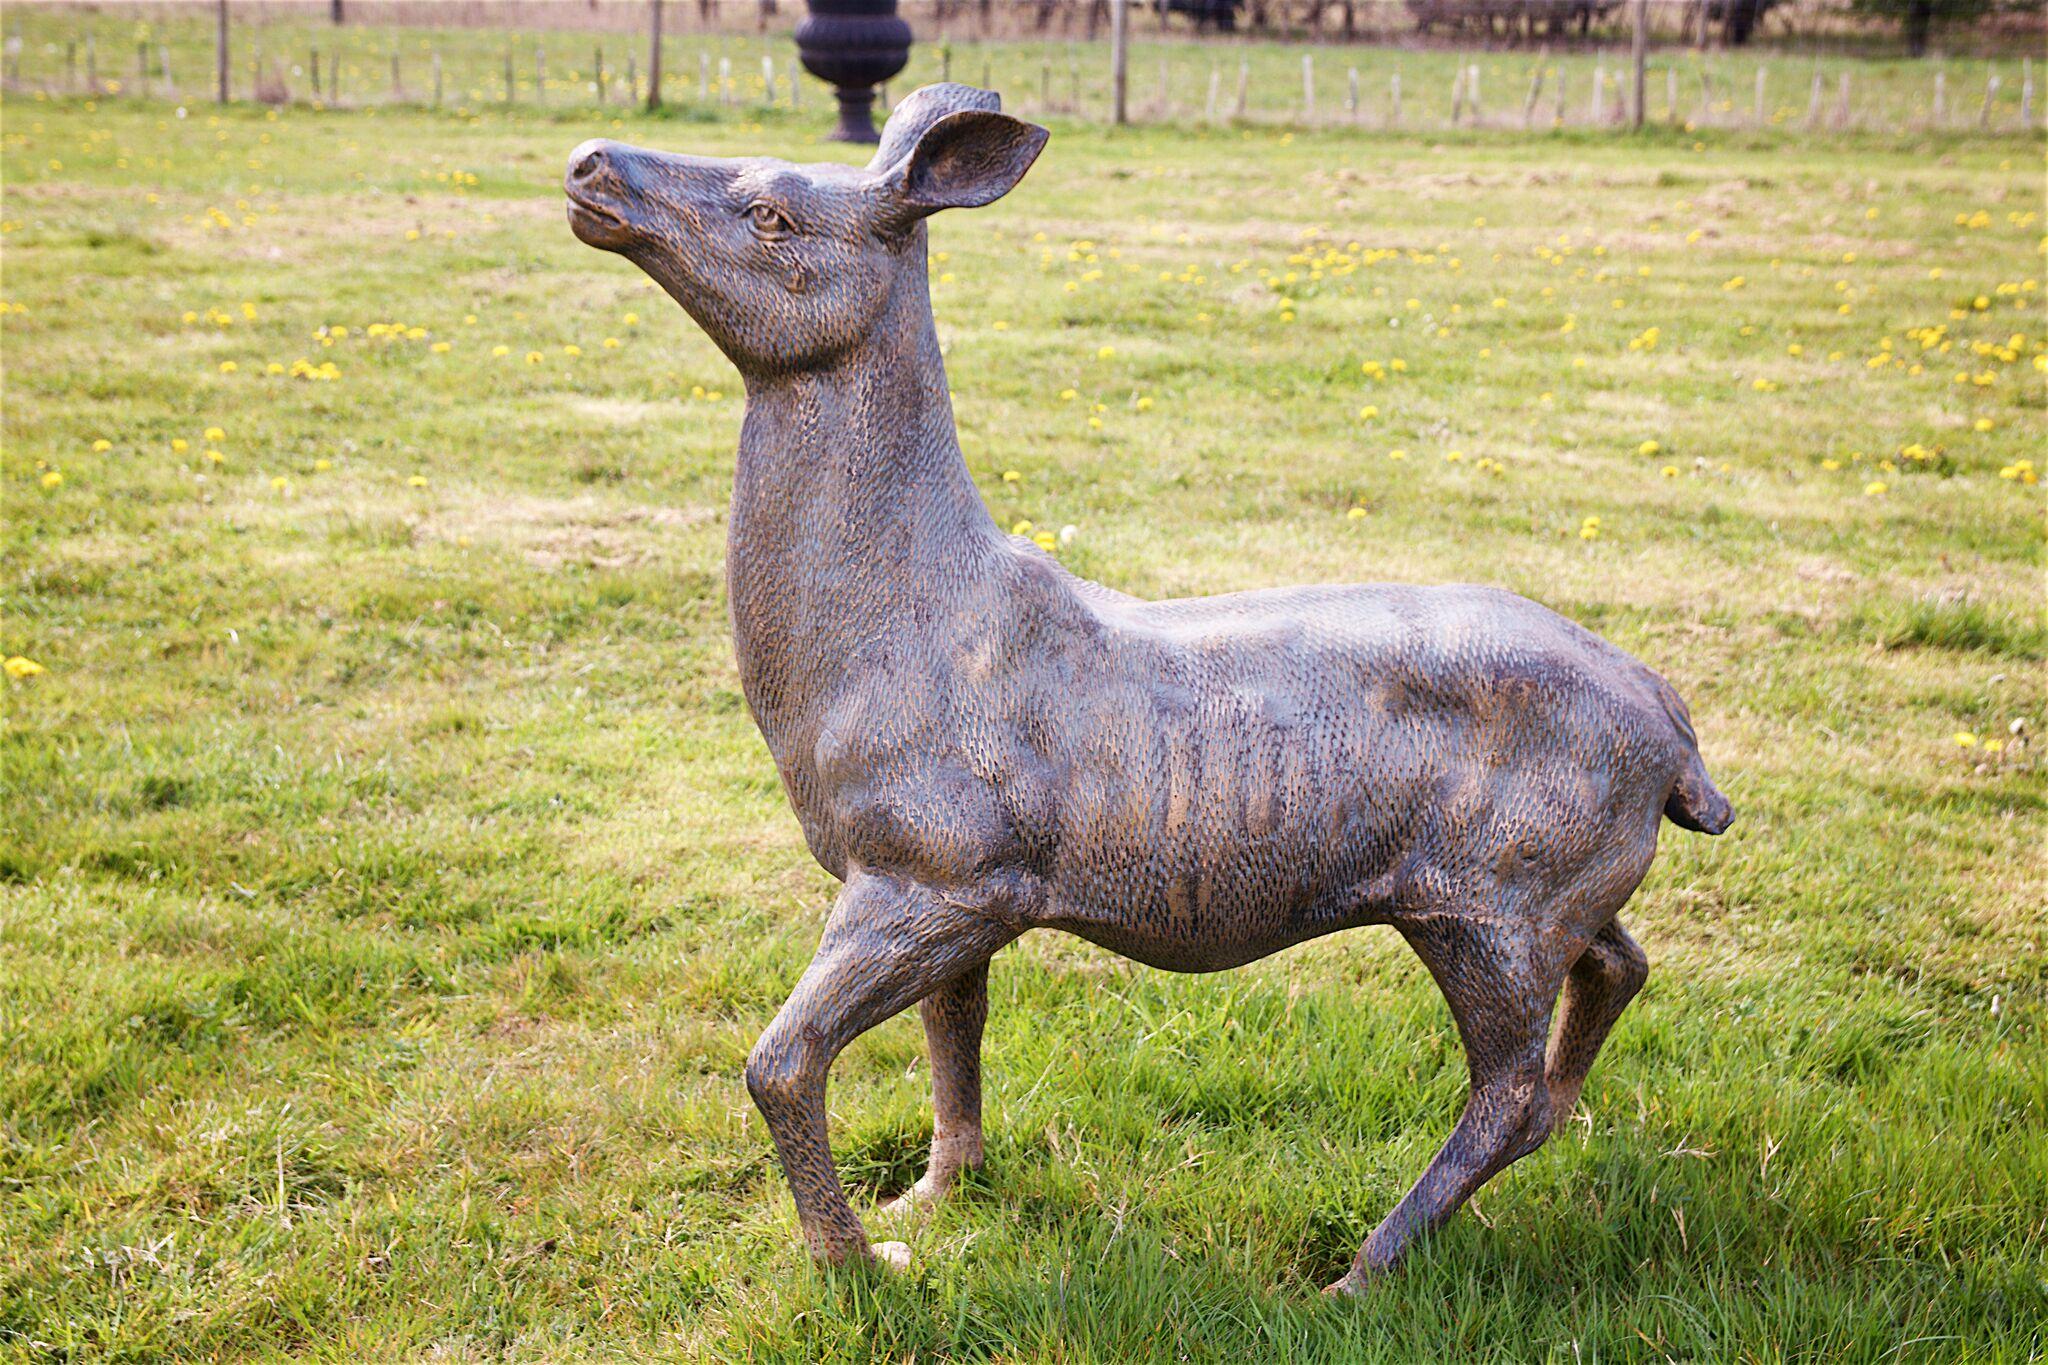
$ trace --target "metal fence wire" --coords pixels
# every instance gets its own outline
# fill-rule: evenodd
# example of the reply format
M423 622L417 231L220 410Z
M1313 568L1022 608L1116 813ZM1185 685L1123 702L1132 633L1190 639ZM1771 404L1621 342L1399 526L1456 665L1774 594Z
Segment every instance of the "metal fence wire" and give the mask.
M917 38L909 65L883 99L936 79L964 80L1002 90L1011 109L1047 117L1195 124L1264 123L1392 129L1624 129L1644 125L1830 131L2038 132L2037 62L2044 35L2042 0L1222 0L901 0ZM796 0L201 0L135 4L10 4L0 14L7 88L50 96L201 98L347 106L395 102L473 113L495 106L825 110L828 91L800 69L790 33L807 11Z

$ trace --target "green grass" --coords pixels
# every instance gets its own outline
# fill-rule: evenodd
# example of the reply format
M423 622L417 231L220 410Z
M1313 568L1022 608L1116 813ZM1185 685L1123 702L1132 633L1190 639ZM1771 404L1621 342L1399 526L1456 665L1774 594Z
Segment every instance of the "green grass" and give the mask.
M965 1197L914 1231L916 1277L813 1271L740 1069L745 1052L805 963L829 900L738 695L719 569L739 384L705 339L629 267L570 238L556 182L591 116L231 110L12 96L4 125L4 608L0 652L45 666L6 688L0 844L0 1355L27 1360L716 1358L766 1360L2025 1360L2048 1353L2048 934L2042 913L2041 490L2000 473L2043 458L2041 144L2020 138L1542 137L1057 128L1048 155L1008 201L933 223L935 292L969 463L998 519L1077 528L1063 555L1081 572L1146 595L1379 578L1497 582L1557 606L1657 666L1690 698L1707 759L1743 814L1722 840L1673 833L1626 918L1653 958L1651 981L1600 1059L1571 1132L1501 1176L1397 1278L1356 1304L1317 1296L1425 1162L1457 1113L1464 1068L1445 1006L1392 934L1341 935L1222 976L1169 977L1044 934L997 958L987 1052L990 1164ZM831 1093L839 1162L862 1209L915 1175L930 1127L917 1023L898 1018L848 1050ZM812 114L625 120L617 135L700 152L819 155ZM303 358L338 379L268 375Z

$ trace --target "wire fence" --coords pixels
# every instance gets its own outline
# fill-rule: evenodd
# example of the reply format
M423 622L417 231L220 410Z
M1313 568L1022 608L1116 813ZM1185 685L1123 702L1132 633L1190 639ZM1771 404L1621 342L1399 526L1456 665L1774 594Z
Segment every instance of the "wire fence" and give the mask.
M1641 6L1643 37L1593 16L1555 41L1525 34L1532 6L1519 0L1415 0L1411 5L1326 5L1320 31L1294 6L1292 26L1251 27L1249 9L1231 33L1146 2L1131 6L1122 106L1133 122L1214 125L1241 123L1413 130L1626 128L1640 122L1703 130L2039 132L2042 117L2030 51L1911 59L1877 53L1858 32L1759 30L1742 45L1714 37L1724 0L1661 0ZM471 116L503 108L567 112L647 105L651 59L648 0L421 4L419 0L343 0L337 25L332 0L237 0L223 35L216 4L10 5L0 15L6 88L43 97L219 99L343 107L407 104ZM1118 101L1107 26L1089 36L1093 0L922 0L902 6L918 35L908 66L882 98L943 78L1001 89L1010 109L1046 117L1113 119ZM830 89L801 71L789 33L802 6L786 0L765 11L759 0L666 0L660 103L681 117L736 111L828 114ZM1415 8L1448 4L1490 7L1491 27L1472 17L1423 36ZM1398 42L1363 37L1394 8L1410 17ZM1028 37L1042 11L1056 36Z

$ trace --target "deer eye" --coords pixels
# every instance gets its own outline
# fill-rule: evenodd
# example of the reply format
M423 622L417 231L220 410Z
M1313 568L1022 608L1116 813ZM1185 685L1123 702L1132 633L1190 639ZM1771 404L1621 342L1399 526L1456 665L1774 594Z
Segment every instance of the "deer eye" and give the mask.
M788 219L777 209L770 204L756 202L745 211L752 230L763 240L778 241L790 235L792 229Z

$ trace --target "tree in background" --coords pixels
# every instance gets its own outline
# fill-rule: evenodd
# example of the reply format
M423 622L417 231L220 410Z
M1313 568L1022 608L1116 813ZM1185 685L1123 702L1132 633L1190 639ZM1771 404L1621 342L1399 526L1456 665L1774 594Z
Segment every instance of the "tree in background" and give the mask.
M1915 57L1924 55L1933 29L1936 25L1962 23L1980 18L2001 8L1996 0L1851 0L1851 9L1856 13L1895 20L1900 24L1909 53ZM2011 8L2039 7L2035 5Z

